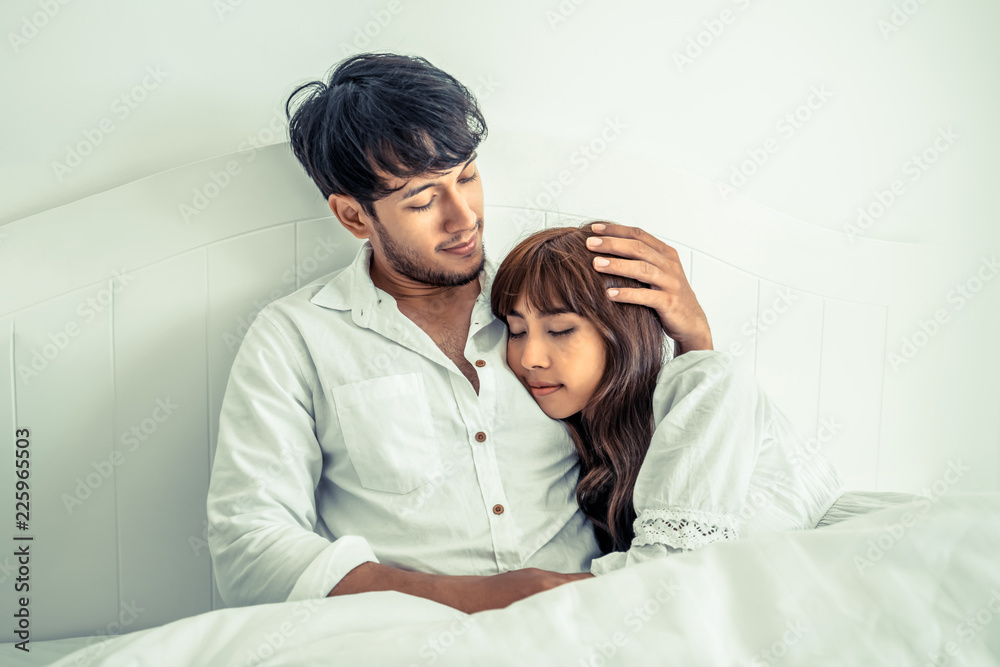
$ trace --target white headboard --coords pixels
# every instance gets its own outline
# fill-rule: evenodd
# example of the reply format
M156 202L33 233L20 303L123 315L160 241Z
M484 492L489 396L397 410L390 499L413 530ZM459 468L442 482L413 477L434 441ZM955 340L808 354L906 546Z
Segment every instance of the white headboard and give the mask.
M205 502L220 406L230 366L246 327L263 304L348 263L360 243L341 228L284 143L187 165L9 224L0 251L0 282L18 287L0 293L0 434L5 472L0 477L0 498L13 498L14 428L30 429L32 570L33 640L142 629L220 607L205 537ZM486 231L488 251L498 259L517 236L538 228L603 218L641 226L676 246L712 326L716 349L730 351L757 376L796 425L818 440L840 466L850 487L878 489L881 462L907 445L882 422L886 321L900 287L886 276L907 276L919 260L916 248L859 239L854 246L830 231L787 218L733 194L724 200L714 185L689 175L610 152L581 167L571 147L495 131L479 153L486 191ZM0 556L1 613L9 619L14 607L14 557ZM12 641L10 624L5 624L0 639Z

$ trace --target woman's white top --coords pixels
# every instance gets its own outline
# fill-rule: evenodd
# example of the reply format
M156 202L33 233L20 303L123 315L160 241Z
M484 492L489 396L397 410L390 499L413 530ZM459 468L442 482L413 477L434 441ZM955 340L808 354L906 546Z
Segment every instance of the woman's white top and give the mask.
M655 430L635 486L633 500L637 516L631 548L626 552L614 552L593 560L591 572L597 575L682 550L696 549L712 543L780 531L814 528L844 491L836 468L813 440L803 437L765 394L752 374L735 366L732 356L712 350L688 352L663 364L653 398Z

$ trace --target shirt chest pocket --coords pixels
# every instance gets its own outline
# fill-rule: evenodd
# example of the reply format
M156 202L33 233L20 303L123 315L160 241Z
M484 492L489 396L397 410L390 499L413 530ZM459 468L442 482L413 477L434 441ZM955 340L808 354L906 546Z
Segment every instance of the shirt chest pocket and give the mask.
M408 493L428 482L441 468L440 445L431 415L422 375L418 372L366 380L338 387L332 393L347 450L362 485L367 489L400 494Z

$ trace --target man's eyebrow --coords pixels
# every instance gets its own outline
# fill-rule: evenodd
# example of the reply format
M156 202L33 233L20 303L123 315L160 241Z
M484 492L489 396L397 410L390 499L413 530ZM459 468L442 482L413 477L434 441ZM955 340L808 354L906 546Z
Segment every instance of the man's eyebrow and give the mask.
M404 193L401 199L403 201L417 195L425 189L435 186L440 185L440 182L435 181L422 185L411 188ZM477 153L475 151L470 158L462 167L463 172L477 157Z
M564 314L575 314L574 311L567 308L558 308L551 310L543 310L537 311L539 315L543 317L554 316ZM526 319L518 310L511 310L508 315L508 317L515 317L523 319Z

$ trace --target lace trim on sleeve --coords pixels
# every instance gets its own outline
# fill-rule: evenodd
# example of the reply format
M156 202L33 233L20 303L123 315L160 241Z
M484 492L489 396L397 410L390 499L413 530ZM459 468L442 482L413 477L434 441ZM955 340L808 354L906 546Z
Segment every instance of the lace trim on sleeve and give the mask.
M731 516L687 509L674 508L643 510L634 523L635 537L631 545L636 546L663 544L675 548L692 550L719 541L739 539L739 520Z

